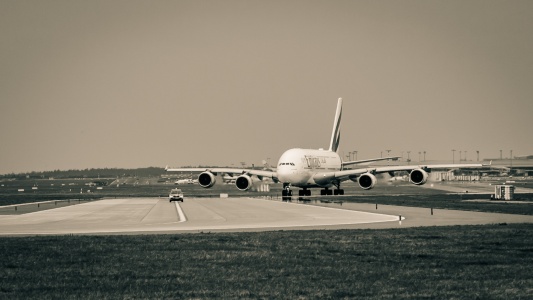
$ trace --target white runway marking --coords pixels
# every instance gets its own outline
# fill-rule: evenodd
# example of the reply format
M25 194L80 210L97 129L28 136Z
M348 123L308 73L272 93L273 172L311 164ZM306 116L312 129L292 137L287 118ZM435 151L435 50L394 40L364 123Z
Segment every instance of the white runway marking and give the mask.
M180 220L179 223L186 222L187 220L184 213L183 212L183 211L177 201L176 200L175 204L179 217Z

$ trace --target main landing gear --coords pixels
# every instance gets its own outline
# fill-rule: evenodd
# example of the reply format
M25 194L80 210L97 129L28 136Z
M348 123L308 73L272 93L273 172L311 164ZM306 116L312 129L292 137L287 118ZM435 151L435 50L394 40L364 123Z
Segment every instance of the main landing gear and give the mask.
M337 188L332 190L333 189L325 188L320 190L320 195L324 196L331 195L344 195L344 190L340 189L340 185L336 185ZM292 191L289 184L284 184L284 186L282 192L282 200L285 201L291 201L292 199ZM311 190L307 189L308 188L303 188L298 191L298 196L300 197L311 196Z
M299 196L311 196L311 190L309 190L305 188L300 190L299 191Z
M327 188L320 190L321 195L344 195L344 190L339 188L337 189L331 190Z
M327 187L321 190L321 195L344 195L344 190L340 188L340 181L336 181L338 182L333 182L333 185L335 185L336 189L332 190L328 189Z

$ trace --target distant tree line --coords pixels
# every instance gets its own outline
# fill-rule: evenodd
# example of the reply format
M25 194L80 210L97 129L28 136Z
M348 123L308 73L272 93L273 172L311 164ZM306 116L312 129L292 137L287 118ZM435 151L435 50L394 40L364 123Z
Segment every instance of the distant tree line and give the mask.
M59 170L36 172L37 171L18 173L11 173L0 175L0 179L14 178L17 179L23 179L27 178L32 179L44 179L53 178L57 179L68 178L106 178L129 177L158 177L166 173L165 169L160 167L148 167L144 168L131 169L119 168L102 168ZM212 168L218 166L204 166L201 165L197 166L181 166L184 168Z
M0 175L0 178L10 178L23 179L27 178L36 179L44 179L53 178L57 179L68 178L106 178L129 177L159 177L160 175L165 173L165 169L158 167L148 167L146 168L129 169L119 168L98 168L84 169L58 170L38 172L17 173L13 173L2 175Z

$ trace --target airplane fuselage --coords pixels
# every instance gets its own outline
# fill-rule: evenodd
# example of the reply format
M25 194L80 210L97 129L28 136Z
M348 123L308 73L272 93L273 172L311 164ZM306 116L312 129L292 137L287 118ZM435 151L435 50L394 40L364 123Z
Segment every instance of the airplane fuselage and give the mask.
M304 149L295 148L285 151L280 158L277 167L277 173L279 181L283 183L288 183L293 186L304 188L317 187L328 187L333 184L319 185L313 180L313 176L318 173L340 171L342 168L342 161L339 155L335 152L326 150Z

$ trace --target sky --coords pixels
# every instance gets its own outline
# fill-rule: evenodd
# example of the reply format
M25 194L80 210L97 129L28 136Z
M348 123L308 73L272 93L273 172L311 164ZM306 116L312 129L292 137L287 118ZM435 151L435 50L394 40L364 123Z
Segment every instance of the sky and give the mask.
M465 153L468 160L477 160L476 151L480 151L480 159L504 156L533 154L533 30L533 1L452 0L304 1L277 1L231 0L227 1L51 0L0 0L0 173L97 168L123 168L212 165L224 166L259 165L264 159L275 165L282 152L290 148L328 148L338 97L344 98L340 150L343 157L355 150L359 159L378 157L387 150L396 155L418 160L418 152L426 151L426 160L451 160Z

